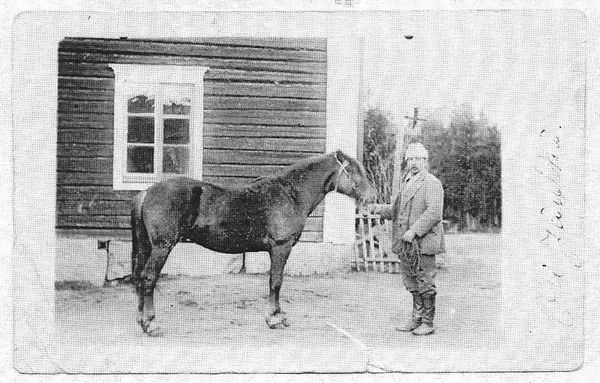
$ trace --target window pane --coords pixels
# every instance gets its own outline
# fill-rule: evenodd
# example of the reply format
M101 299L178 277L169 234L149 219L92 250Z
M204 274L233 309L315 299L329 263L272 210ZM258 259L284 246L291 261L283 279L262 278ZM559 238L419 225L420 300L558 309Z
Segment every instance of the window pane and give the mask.
M137 94L132 96L128 98L128 113L154 113L154 106L155 98L154 94L147 93L145 94Z
M150 117L129 117L128 119L127 142L132 143L154 143L154 118Z
M153 162L154 164L154 148L145 146L130 146L127 150L127 172L132 173L153 173L154 171Z
M190 115L191 105L191 99L192 87L184 85L166 85L164 89L164 97L163 114Z
M189 149L186 147L164 147L163 154L163 172L168 173L186 174L188 170L189 158Z
M190 140L189 137L189 119L164 119L164 143L169 144L188 144Z

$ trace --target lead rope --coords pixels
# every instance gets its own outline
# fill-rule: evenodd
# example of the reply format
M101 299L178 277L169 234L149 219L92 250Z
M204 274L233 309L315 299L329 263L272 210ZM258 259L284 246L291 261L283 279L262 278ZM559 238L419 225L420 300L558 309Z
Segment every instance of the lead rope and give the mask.
M420 241L415 237L412 242L402 241L401 251L398 255L402 263L408 266L412 274L415 276L421 267L421 250Z

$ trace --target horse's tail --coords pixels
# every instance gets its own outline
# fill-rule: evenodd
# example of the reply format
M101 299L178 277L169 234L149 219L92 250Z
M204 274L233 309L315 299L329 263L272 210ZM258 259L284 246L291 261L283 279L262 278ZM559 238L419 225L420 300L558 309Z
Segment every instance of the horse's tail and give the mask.
M143 214L143 204L146 194L145 190L136 195L132 201L131 219L132 237L132 258L131 258L132 274L131 279L135 287L138 288L141 278L141 274L143 270L151 249L149 237L144 223Z

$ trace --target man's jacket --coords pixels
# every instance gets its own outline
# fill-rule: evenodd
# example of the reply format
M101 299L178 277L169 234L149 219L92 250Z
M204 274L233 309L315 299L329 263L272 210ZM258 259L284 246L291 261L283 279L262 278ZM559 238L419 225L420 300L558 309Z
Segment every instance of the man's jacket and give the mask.
M424 170L417 174L415 180L409 183L403 181L397 197L392 207L384 208L380 213L384 218L393 219L392 251L396 254L400 253L403 236L408 229L412 229L416 234L416 238L421 242L421 254L436 254L445 252L445 245L442 221L444 192L440 181L434 176Z

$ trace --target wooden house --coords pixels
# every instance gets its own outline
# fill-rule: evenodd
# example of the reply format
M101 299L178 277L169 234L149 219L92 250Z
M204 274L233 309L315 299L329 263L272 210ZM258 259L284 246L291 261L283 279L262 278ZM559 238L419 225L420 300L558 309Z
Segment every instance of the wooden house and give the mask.
M173 39L86 38L68 37L58 43L58 101L57 142L56 227L59 241L77 238L99 240L130 241L130 200L137 192L166 177L182 175L226 185L240 184L257 177L268 175L303 158L341 148L355 155L357 146L357 125L340 127L345 122L326 113L331 105L353 110L349 115L357 115L359 104L344 105L343 88L358 90L360 73L349 73L342 67L332 72L328 40L324 38L219 38ZM335 210L334 202L324 202L309 217L301 242L318 246L321 255L324 243L334 243L340 223L339 217L330 219L329 230L324 226L327 203ZM337 86L328 90L331 72ZM327 101L333 88L336 102ZM350 139L349 144L340 144L339 139ZM353 224L351 216L349 220L347 234ZM347 100L360 99L354 93ZM355 85L348 88L343 81ZM348 201L342 202L348 211Z

